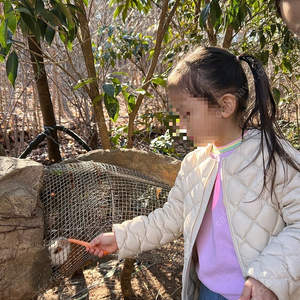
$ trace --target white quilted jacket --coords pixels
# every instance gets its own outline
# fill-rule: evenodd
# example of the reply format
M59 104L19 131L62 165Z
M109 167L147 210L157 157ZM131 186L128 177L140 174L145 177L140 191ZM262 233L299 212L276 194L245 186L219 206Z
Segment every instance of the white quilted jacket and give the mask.
M222 177L224 200L233 241L242 272L245 278L250 276L260 281L277 295L279 300L300 300L300 174L290 167L277 161L277 174L275 186L275 194L271 200L270 194L266 189L261 193L263 183L262 154L255 158L260 142L260 132L253 130L236 150L222 161ZM199 282L195 270L196 258L194 244L212 191L217 171L217 162L210 157L211 144L204 148L200 148L187 155L183 161L174 186L169 194L168 201L163 207L154 211L148 216L141 216L114 226L119 252L119 259L153 249L172 241L183 233L185 242L184 247L184 259L182 299L187 300L198 300L199 290ZM286 151L300 163L300 153L286 143ZM289 180L284 183L285 175ZM253 163L249 164L254 159Z

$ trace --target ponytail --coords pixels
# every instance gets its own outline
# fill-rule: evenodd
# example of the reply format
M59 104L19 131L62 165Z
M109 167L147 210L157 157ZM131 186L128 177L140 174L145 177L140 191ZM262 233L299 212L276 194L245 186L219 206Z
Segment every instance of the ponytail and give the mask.
M262 153L264 177L264 188L267 184L267 174L269 171L269 178L271 178L271 191L274 191L274 186L276 175L276 153L282 161L284 161L295 169L300 173L300 167L286 152L278 137L285 139L284 138L280 128L277 123L276 120L277 107L271 91L269 81L261 62L251 55L244 54L238 57L240 61L245 61L249 66L254 77L255 89L255 102L247 116L242 129L243 134L246 129L250 127L259 129L261 132L261 141L260 150L257 155L257 156ZM266 162L265 160L265 146L268 154Z

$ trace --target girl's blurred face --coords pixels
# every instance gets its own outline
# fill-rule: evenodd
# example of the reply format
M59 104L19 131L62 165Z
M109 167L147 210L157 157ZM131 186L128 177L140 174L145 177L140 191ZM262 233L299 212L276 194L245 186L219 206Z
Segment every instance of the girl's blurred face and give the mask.
M193 141L195 147L205 146L209 143L213 143L219 136L222 120L220 116L220 106L217 104L213 106L208 104L208 99L201 95L195 98L195 95L170 93L170 97L172 105L173 114L179 115L179 123L176 124L176 131L185 131L189 139Z

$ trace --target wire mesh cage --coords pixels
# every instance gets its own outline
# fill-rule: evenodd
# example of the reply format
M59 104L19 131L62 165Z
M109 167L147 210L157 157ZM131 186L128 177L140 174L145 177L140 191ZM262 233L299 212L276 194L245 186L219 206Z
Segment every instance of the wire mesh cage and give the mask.
M69 276L92 260L92 255L85 251L84 247L68 243L67 238L71 238L89 241L102 232L111 231L112 223L119 223L139 215L147 215L155 209L162 206L166 202L170 186L138 172L103 163L89 162L79 162L67 164L55 164L45 168L44 181L41 193L41 200L44 207L45 229L45 244L48 250L53 268L53 275L57 278Z

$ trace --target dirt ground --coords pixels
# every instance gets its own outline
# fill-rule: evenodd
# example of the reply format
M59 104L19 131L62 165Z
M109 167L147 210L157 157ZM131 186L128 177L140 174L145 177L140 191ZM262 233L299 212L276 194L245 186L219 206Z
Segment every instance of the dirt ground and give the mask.
M183 239L179 239L157 250L145 252L136 257L136 261L132 275L131 283L134 294L130 299L157 300L168 299L181 300L181 282L183 259ZM62 280L60 285L39 296L38 300L61 300L74 299L78 300L129 299L123 297L121 287L120 276L123 265L123 261L118 261L116 256L111 256L109 260L105 262L99 261L87 267L83 271L83 276L79 274L71 278Z

